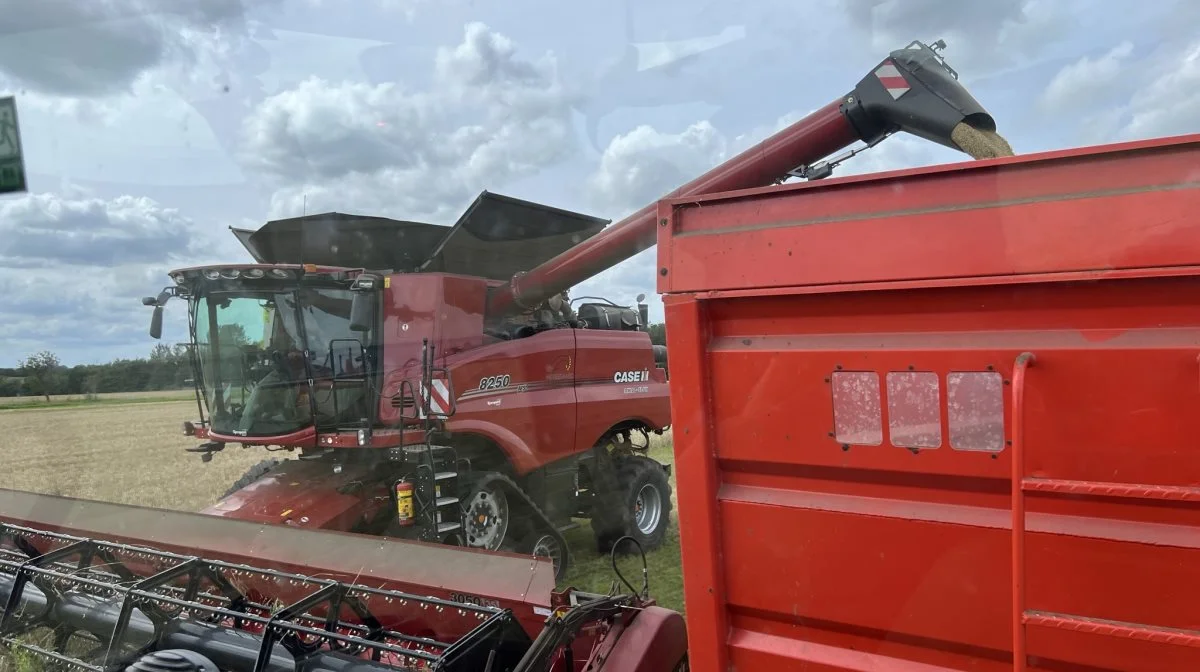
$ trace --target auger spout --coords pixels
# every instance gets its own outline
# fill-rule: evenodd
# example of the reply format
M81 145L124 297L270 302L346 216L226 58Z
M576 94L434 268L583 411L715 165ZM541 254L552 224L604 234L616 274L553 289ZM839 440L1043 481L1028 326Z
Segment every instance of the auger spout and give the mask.
M876 66L851 91L781 131L662 197L667 198L686 197L768 185L798 170L814 179L829 174L809 170L814 163L860 140L871 146L900 130L964 152L978 159L1013 154L1007 143L995 133L995 121L957 80L957 75L933 48L917 41L902 49L894 51ZM496 316L530 307L653 246L656 241L656 203L652 203L605 230L527 272L514 276L507 285L496 288L489 297L488 314Z

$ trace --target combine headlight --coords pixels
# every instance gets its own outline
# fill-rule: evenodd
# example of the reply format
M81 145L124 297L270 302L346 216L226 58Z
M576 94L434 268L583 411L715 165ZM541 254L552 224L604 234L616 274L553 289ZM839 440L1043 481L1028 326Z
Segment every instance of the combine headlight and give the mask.
M215 269L208 269L204 271L204 278L211 280L215 280L220 278L220 271Z
M185 283L186 279L184 275L180 273L170 275L174 282L178 285L182 285Z
M290 279L294 276L291 271L284 269L275 268L270 271L272 276L279 279Z
M258 279L264 277L264 270L257 268L251 268L253 269L248 269L243 272L244 277L247 277L253 279Z
M224 271L220 274L222 278L229 279L236 279L240 277L240 273L239 269L229 269Z

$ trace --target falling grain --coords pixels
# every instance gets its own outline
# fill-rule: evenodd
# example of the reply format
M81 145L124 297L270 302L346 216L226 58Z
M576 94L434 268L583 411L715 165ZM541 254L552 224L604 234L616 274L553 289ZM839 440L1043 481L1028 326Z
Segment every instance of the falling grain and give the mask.
M995 132L976 128L966 123L960 123L952 130L951 139L957 146L974 159L982 159L1013 156L1014 153L1009 143L1002 136Z

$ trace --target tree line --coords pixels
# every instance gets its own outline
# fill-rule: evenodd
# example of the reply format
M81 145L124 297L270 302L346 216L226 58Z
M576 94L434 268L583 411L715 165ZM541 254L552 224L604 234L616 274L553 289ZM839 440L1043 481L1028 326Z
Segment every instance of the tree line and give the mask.
M119 359L103 364L78 365L70 367L63 365L55 353L48 351L36 353L21 361L17 368L0 368L0 397L29 396L43 396L49 401L50 395L90 395L114 392L132 392L183 389L189 387L192 374L186 345L157 344L147 358Z

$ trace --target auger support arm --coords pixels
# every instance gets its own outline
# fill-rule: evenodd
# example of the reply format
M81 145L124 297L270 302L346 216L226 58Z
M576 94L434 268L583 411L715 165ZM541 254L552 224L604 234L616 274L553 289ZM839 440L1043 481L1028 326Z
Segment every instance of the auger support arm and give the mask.
M860 140L871 145L898 131L904 131L955 149L962 149L951 136L961 124L987 132L995 132L995 121L958 81L957 76L931 47L917 42L893 52L866 75L854 89L783 130L664 196L668 198L690 197L769 185ZM645 207L576 246L525 273L514 276L509 283L493 290L488 301L488 314L497 315L528 308L655 245L657 226L657 203Z

